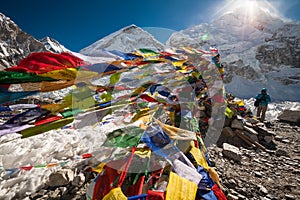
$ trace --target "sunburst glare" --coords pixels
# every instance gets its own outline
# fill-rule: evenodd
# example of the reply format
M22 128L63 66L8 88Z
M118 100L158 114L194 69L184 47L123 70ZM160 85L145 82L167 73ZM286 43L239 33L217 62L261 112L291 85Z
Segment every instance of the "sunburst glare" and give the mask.
M224 14L224 13L231 12L238 10L239 10L247 20L252 21L259 17L259 10L263 10L263 11L267 12L274 17L279 17L283 19L285 18L280 14L280 13L277 8L273 5L267 0L225 0L223 4L219 4L221 5L215 7L215 13L212 17L212 19L214 19Z

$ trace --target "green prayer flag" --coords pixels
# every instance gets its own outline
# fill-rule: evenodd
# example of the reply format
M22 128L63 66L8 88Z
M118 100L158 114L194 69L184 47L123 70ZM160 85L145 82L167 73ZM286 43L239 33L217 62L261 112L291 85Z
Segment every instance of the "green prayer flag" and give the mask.
M84 110L76 109L68 109L60 113L63 117L64 118L72 117L73 116L79 113L82 113L83 111Z
M31 82L51 81L53 81L57 80L49 77L45 77L39 76L33 73L21 72L20 72L1 71L0 72L0 83L3 84L15 84Z
M120 129L114 130L113 132L109 133L105 142L104 141L104 146L109 147L119 147L123 148L132 147L136 146L139 142L144 130L138 127L132 126L131 127L127 127Z
M232 117L234 113L230 108L226 107L225 114L228 118L232 118Z
M110 84L113 85L117 83L120 79L120 77L121 73L116 73L112 75L111 74L110 80Z
M142 48L138 50L141 51L143 53L147 53L158 54L154 51L149 49Z

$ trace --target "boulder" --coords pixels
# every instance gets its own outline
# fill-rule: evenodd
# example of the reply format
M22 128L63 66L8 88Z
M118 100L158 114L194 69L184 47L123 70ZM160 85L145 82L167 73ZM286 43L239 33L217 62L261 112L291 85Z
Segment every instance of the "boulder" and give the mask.
M76 176L75 177L73 181L72 180L72 185L77 187L81 187L84 183L85 181L85 177L83 173L81 173Z
M286 151L282 149L277 149L275 153L276 156L288 156L288 155L287 151Z
M231 128L236 129L238 129L243 130L244 128L242 120L235 119L232 121Z
M222 134L224 134L224 136L228 138L233 138L231 137L235 136L235 134L230 127L224 127L222 131Z
M265 136L264 139L265 142L270 143L272 142L273 138L272 136Z
M243 133L249 138L253 141L259 142L258 136L245 131Z
M223 155L228 158L238 162L240 162L242 158L241 153L238 148L234 146L227 143L223 143Z
M74 177L74 172L72 170L68 169L63 169L63 170L50 174L49 179L48 185L51 187L55 187L67 185L70 181L73 181Z
M300 111L296 110L285 110L277 117L279 120L286 121L296 123L300 123Z

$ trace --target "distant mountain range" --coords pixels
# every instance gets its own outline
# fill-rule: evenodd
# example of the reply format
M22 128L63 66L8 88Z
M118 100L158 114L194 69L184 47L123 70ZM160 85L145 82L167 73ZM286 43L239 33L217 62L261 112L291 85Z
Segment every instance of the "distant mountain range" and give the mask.
M141 48L149 48L156 51L160 51L166 48L171 47L189 46L206 50L211 46L216 46L219 50L221 56L221 60L225 67L226 73L225 84L226 90L241 98L249 98L254 96L259 92L261 87L267 87L273 99L280 100L300 101L300 21L286 21L263 10L257 10L257 18L249 19L239 8L236 11L227 13L209 24L205 23L197 25L181 31L173 33L165 44L159 43L150 33L135 25L131 25L123 28L109 35L82 49L75 55L96 56L103 55L103 49L110 50L117 50L125 52L129 52ZM28 34L23 32L16 24L7 17L0 13L0 70L15 65L23 58L27 56L32 52L46 51L57 52L67 51L72 52L66 48L57 41L48 37L38 40Z

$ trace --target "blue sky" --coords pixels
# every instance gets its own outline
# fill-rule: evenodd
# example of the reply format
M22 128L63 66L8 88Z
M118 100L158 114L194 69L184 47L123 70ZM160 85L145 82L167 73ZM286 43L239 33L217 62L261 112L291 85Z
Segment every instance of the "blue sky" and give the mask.
M156 32L161 36L166 35L173 31L178 31L203 22L209 22L215 15L227 3L235 0L126 0L84 0L18 0L0 0L0 12L9 17L24 31L38 39L49 36L57 40L66 47L73 51L77 51L91 44L105 36L126 26L133 24L151 31ZM280 10L281 14L291 19L300 20L300 0L267 0ZM161 40L166 40L162 36Z

